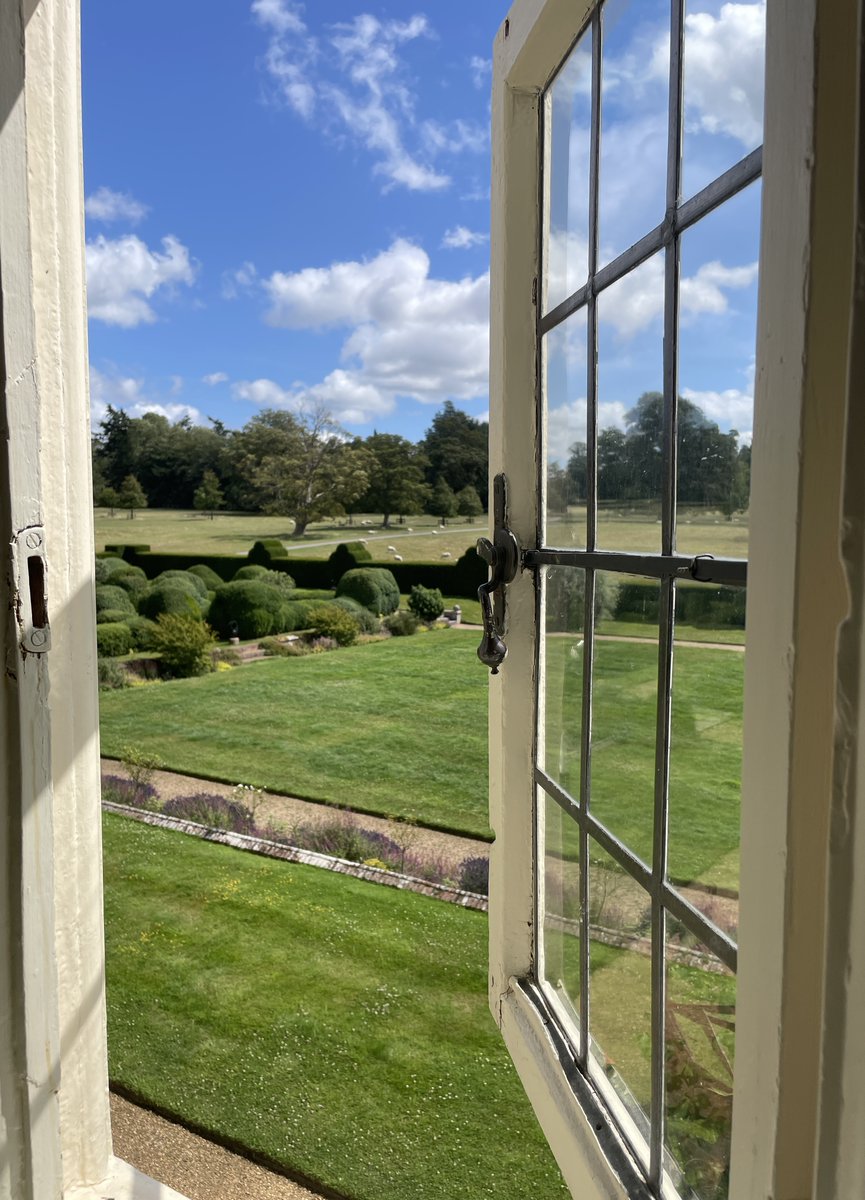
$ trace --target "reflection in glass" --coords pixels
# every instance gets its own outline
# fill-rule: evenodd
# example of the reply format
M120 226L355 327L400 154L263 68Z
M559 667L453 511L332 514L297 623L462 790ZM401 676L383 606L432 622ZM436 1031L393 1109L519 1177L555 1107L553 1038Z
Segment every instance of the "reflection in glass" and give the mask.
M664 255L658 253L598 296L598 548L658 552L661 546L661 498L663 475L662 426L664 275Z
M586 312L583 308L544 336L542 345L546 412L546 473L545 544L556 547L586 547L586 505L587 483L586 442L587 411L586 390Z
M689 945L690 937L668 915L665 1080L668 1160L666 1164L679 1193L705 1200L724 1200L728 1195L734 1059L736 979L713 955Z
M588 270L588 214L590 163L592 36L590 27L573 49L550 89L549 139L550 149L548 214L549 224L542 312L550 311L587 281Z
M764 0L719 4L714 0L686 0L684 63L684 103L683 194L687 199L762 143L763 137L763 110L766 6Z
M548 796L541 791L540 799L544 806L544 841L543 975L577 1028L580 999L580 930L579 837L577 824Z
M676 884L685 885L685 897L735 940L738 912L741 758L742 746L745 589L693 583L676 584L676 635L674 647L669 794L668 874Z
M663 221L666 205L666 174L668 111L669 0L608 0L602 11L604 37L602 75L602 103L599 204L599 263L602 267Z
M544 569L545 609L544 670L544 729L541 741L545 751L544 770L575 799L579 799L581 751L585 571L576 568L551 567Z
M597 628L595 636L590 807L592 814L647 863L651 866L654 802L656 711L658 670L658 610L660 589L658 581L597 571L595 605ZM623 640L620 635L626 632L634 636Z
M757 304L761 185L759 181L730 199L683 234L681 254L677 514L677 549L686 554L708 553L726 557L747 557L747 516L749 500Z
M650 943L651 913L650 896L617 865L610 856L590 839L589 846L589 914L591 945L590 964L590 1049L595 1063L600 1068L642 1133L646 1136L651 1105L651 970Z

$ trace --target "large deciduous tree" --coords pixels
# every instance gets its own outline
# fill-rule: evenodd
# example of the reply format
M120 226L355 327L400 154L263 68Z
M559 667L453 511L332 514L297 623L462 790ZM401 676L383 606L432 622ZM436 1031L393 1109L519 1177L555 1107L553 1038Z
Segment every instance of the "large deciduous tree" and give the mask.
M303 537L309 522L328 516L343 515L346 505L354 502L368 487L370 456L361 443L349 441L341 428L322 407L296 415L282 410L264 410L252 419L235 438L239 469L246 478L255 506L268 513L290 516L295 521L294 537Z
M429 489L424 480L425 459L416 445L399 435L375 432L365 440L364 445L371 457L368 489L358 503L361 511L383 514L383 528L389 528L392 514L414 514L422 511L429 497Z

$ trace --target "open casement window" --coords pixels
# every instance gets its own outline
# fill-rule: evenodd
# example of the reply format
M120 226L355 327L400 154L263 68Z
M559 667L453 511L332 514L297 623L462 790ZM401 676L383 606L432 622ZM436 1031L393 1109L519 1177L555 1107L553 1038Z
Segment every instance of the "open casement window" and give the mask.
M846 608L837 544L850 292L854 136L839 77L815 85L817 58L833 52L851 66L858 18L856 4L767 5L757 0L732 5L706 0L524 0L513 7L497 38L493 98L491 469L499 478L499 520L518 540L519 570L496 594L496 615L509 655L490 685L492 859L490 1005L573 1195L699 1198L810 1196L819 1152L819 1042L836 630Z

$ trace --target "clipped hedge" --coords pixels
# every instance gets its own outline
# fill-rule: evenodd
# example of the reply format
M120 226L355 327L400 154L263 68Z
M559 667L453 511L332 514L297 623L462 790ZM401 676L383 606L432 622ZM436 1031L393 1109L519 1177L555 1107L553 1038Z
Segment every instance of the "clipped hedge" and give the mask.
M100 611L110 610L133 614L135 610L135 606L127 593L122 587L105 584L96 587L95 594L97 615Z
M367 567L349 570L340 579L336 589L337 597L348 596L373 613L385 615L396 611L399 606L399 587L393 575L388 569Z
M155 585L168 581L177 582L187 590L191 587L193 593L203 602L207 600L209 590L205 581L198 575L186 570L169 570L160 573L154 581Z
M116 571L128 566L122 557L103 555L97 555L95 562L95 579L97 584L102 584L108 581L109 577Z
M190 574L196 576L202 580L205 584L207 591L214 591L223 581L222 577L217 574L212 568L203 563L197 563L185 569Z
M746 589L684 581L676 584L676 618L678 622L703 627L722 627L745 628ZM621 584L614 614L616 620L635 622L656 623L659 618L660 587L656 581L629 580Z
M222 638L233 636L232 622L236 623L236 635L244 639L263 637L273 633L287 632L295 617L294 606L288 604L277 589L255 580L240 580L220 585L215 591L208 616L211 625Z
M127 625L119 622L98 624L96 630L98 655L103 658L109 658L118 657L129 653L132 647L132 637L131 632Z
M133 648L137 650L152 650L154 646L154 633L157 627L156 622L140 615L126 617L124 622L130 631Z
M171 579L154 583L142 597L139 602L139 613L153 620L163 613L175 615L193 615L201 619L205 605L192 585L185 585L183 581L178 579Z
M233 576L233 581L254 580L259 580L268 574L268 567L258 563L251 563L240 566Z
M96 617L97 624L112 623L125 623L127 618L132 615L126 611L115 609L104 609L97 612Z
M249 553L248 557L250 562L268 566L273 560L284 559L288 558L288 552L280 539L262 539L255 542Z
M342 596L334 599L331 603L341 608L348 613L358 622L361 632L367 634L374 634L380 631L381 624L379 618L368 609L349 596Z

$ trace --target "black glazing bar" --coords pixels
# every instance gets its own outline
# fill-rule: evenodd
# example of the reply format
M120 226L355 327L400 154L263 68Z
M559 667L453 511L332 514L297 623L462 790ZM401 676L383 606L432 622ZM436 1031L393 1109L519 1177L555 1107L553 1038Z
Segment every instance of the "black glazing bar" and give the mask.
M669 884L665 884L662 889L662 900L668 911L685 925L694 936L702 943L734 974L737 970L737 946L733 941Z
M588 229L588 279L594 278L597 270L599 235L598 225L600 172L600 150L602 106L603 18L603 7L599 4L593 13L592 24L592 80L590 162ZM597 517L597 455L598 415L597 367L598 355L597 304L594 297L590 297L587 316L587 548L594 549L596 545Z
M592 708L594 671L594 625L595 573L589 570L585 573L584 596L584 620L580 783L580 813L584 816L590 811L591 795ZM580 900L580 1060L586 1066L589 1050L589 1021L591 1000L589 986L590 968L589 913L589 866L585 820L580 823L580 872L579 876Z
M665 1102L664 1096L666 969L666 920L663 902L663 886L667 873L667 856L669 813L669 784L675 602L675 585L672 578L662 580L659 610L659 642L656 735L652 876L652 963L651 976L652 998L652 1134L650 1144L650 1175L654 1183L659 1187L663 1158Z
M735 973L737 966L737 946L731 939L666 881L657 884L650 869L604 826L590 814L584 816L577 801L542 769L535 768L535 782L588 834L641 886L651 895L657 895L665 907L687 927L694 937L704 944L728 969Z
M546 333L585 305L591 296L596 296L646 260L663 247L673 233L678 235L760 177L762 170L763 147L758 147L696 194L681 205L672 216L672 224L668 218L653 229L591 277L589 281L545 315L541 323L542 332Z
M544 566L565 566L656 578L672 577L709 584L739 587L747 586L748 560L717 558L706 555L691 557L680 555L653 555L614 551L542 548L524 551L521 558L522 569L534 569Z

